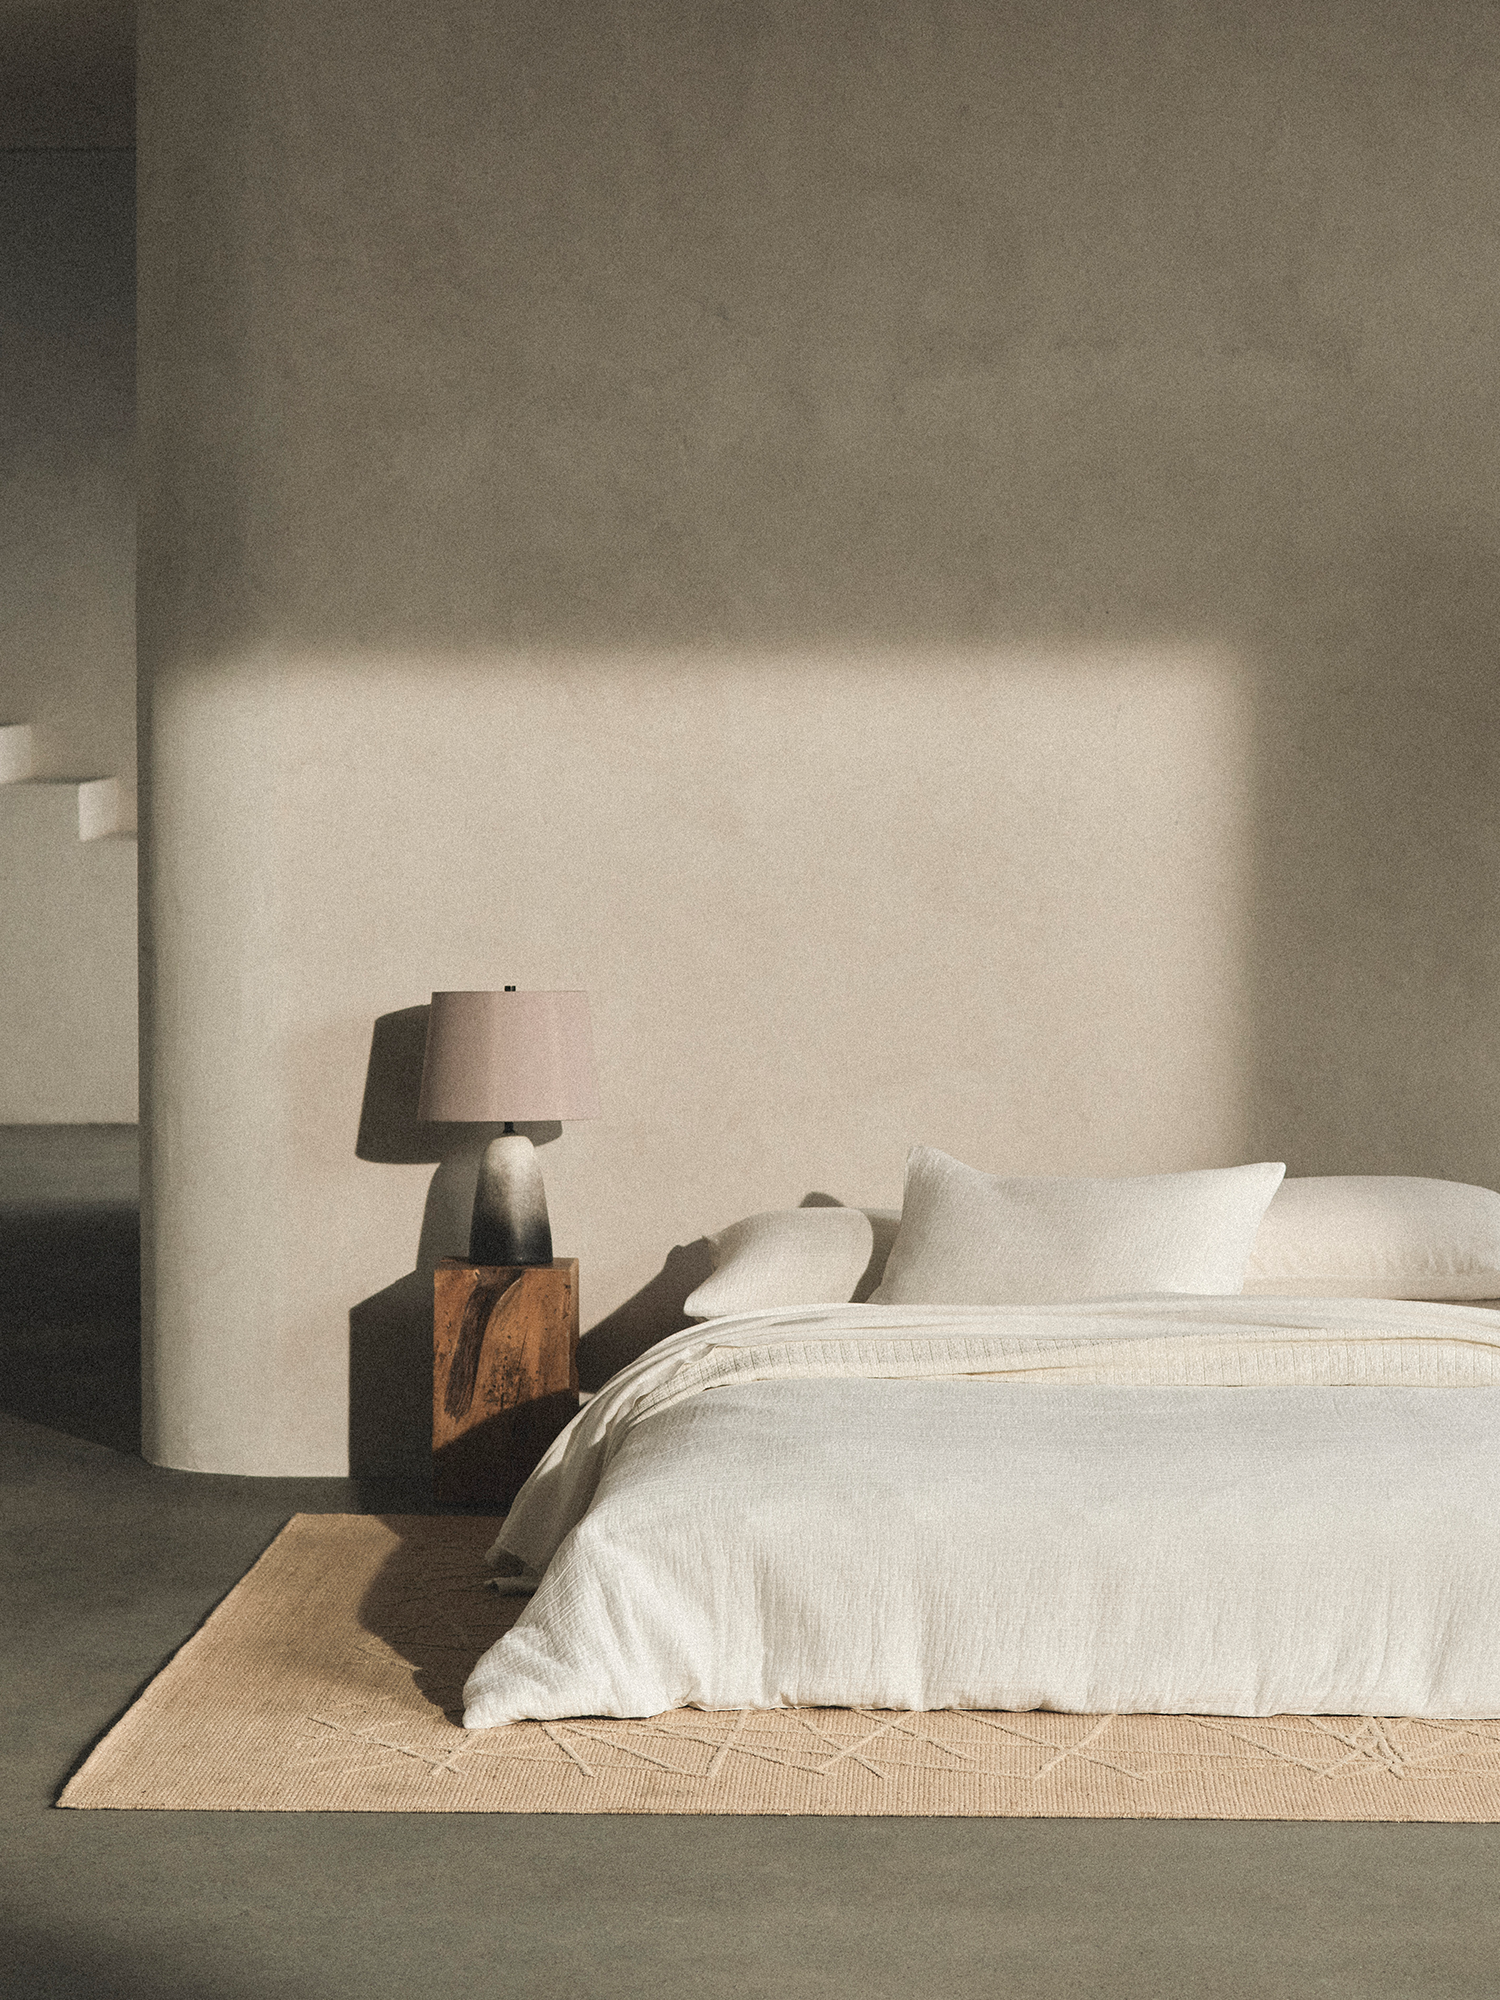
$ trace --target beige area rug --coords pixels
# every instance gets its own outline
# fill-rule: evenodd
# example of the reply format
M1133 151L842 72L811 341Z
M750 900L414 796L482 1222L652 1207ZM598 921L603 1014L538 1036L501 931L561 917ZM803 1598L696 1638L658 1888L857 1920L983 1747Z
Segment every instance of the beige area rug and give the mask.
M866 1710L674 1711L646 1720L583 1719L465 1733L459 1724L461 1686L475 1660L524 1607L487 1589L482 1558L498 1524L481 1518L297 1516L92 1754L59 1800L76 1808L728 1814L1107 1817L1416 1821L1500 1821L1500 1725L1318 1716L1269 1719Z

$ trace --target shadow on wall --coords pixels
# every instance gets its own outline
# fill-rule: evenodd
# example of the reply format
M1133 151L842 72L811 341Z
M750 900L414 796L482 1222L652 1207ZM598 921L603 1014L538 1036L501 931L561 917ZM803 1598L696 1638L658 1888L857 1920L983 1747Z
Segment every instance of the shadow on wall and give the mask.
M1255 726L1260 793L1246 996L1257 1031L1247 1157L1285 1157L1293 1173L1413 1174L1500 1185L1500 670L1500 524L1452 504L1420 522L1408 496L1404 515L1368 523L1358 561L1328 579L1332 603L1311 629L1282 644L1282 671L1265 687ZM1359 630L1349 629L1350 601L1364 605Z
M715 1251L709 1239L702 1238L671 1249L661 1270L649 1282L602 1319L580 1339L578 1358L579 1383L582 1390L597 1390L615 1372L637 1358L658 1341L693 1324L682 1309L688 1296L713 1273Z
M86 8L14 3L0 10L0 149L125 149L135 144L135 11L133 0L91 0Z
M380 1164L436 1163L425 1204L414 1269L350 1309L349 1452L351 1477L423 1476L430 1467L430 1415L432 1400L433 1274L441 1258L465 1255L480 1157L499 1125L426 1123L417 1116L429 1007L416 1005L379 1017L374 1027L355 1151L359 1159ZM706 1239L672 1249L660 1273L597 1324L579 1343L580 1387L595 1390L613 1373L664 1336L688 1325L682 1302L713 1270L713 1246ZM560 1122L520 1124L539 1148L561 1136Z

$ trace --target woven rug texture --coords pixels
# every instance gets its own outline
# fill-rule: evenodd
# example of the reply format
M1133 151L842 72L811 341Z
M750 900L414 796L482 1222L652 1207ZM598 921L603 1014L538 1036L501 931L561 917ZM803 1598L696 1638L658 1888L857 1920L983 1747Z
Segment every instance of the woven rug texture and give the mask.
M488 1589L482 1557L499 1524L474 1517L298 1515L89 1756L58 1800L63 1807L114 1809L1096 1817L1489 1822L1500 1820L1500 1724L1322 1716L1269 1718L834 1709L673 1711L646 1720L580 1719L465 1732L460 1725L462 1684L477 1658L525 1607Z

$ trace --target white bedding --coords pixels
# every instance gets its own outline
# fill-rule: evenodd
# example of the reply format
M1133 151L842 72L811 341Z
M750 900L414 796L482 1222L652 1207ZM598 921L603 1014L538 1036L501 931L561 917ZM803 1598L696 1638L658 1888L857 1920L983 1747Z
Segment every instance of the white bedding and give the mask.
M1077 1306L971 1308L840 1306L721 1319L665 1341L612 1380L560 1438L517 1500L497 1545L546 1575L519 1623L480 1660L465 1690L467 1727L582 1714L647 1715L675 1706L849 1705L1229 1713L1328 1712L1478 1717L1500 1715L1500 1379L1500 1311L1391 1301L1156 1297Z

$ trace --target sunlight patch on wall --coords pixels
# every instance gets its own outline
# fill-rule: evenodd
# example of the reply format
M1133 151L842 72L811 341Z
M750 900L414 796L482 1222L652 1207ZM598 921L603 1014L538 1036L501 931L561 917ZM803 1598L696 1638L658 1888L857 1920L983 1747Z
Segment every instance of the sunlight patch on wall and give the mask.
M156 703L151 909L157 968L154 1101L165 1177L157 1205L179 1284L239 1299L256 1332L187 1364L247 1408L295 1394L296 1464L330 1461L349 1303L412 1268L430 1167L357 1161L354 1146L373 1020L443 987L582 985L593 999L606 1116L547 1148L547 1177L559 1250L582 1257L585 1325L640 1289L672 1248L745 1213L826 1191L851 1201L896 1202L907 1146L925 1140L990 1170L1029 1173L1160 1171L1236 1161L1244 1125L1243 921L1247 832L1247 688L1235 659L1208 647L761 656L510 656L488 660L252 659L162 686ZM184 1326L211 1309L183 1299Z

